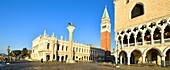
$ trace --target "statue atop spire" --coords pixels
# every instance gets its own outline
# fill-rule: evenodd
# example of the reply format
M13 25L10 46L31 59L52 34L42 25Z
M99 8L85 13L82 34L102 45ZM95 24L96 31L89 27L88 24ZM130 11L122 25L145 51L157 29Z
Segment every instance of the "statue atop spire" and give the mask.
M47 36L46 31L45 29L44 31L44 35L43 33L44 37Z
M54 31L52 34L52 37L54 37Z

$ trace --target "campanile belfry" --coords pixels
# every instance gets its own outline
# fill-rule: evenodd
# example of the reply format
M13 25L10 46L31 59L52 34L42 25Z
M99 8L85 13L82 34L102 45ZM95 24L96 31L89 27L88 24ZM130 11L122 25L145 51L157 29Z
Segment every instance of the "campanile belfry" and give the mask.
M110 19L107 9L107 7L105 7L103 15L101 21L102 22L101 25L101 39L100 43L101 49L102 47L105 51L105 59L108 60L108 56L110 56L110 52L111 42L111 38L110 40L111 36L110 38L111 28Z

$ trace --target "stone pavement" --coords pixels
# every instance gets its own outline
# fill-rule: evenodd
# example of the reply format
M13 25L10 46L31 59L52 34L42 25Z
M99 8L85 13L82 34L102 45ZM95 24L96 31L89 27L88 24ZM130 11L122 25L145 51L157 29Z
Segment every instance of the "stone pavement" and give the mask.
M132 66L120 65L119 64L120 68L113 67L113 65L103 65L96 63L75 63L69 64L65 63L53 62L46 62L42 64L39 62L15 62L17 63L12 63L12 64L0 67L0 70L170 70L170 67L146 67Z

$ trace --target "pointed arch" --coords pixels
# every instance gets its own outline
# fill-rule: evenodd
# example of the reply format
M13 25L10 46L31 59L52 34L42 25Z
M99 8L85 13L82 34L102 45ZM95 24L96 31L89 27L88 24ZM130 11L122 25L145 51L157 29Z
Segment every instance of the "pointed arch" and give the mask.
M123 44L127 44L128 42L127 36L128 37L129 36L125 35L124 34L123 43ZM125 48L127 45L124 45Z
M139 31L137 34L136 40L138 45L142 45L142 32Z
M129 55L134 51L136 50L140 52L140 54L143 54L141 50L136 48L133 49L128 52L128 56Z
M129 51L128 56L130 56L130 64L137 64L143 62L141 61L142 55L142 51L136 48L137 49L133 49Z
M160 27L157 27L154 32L154 36L153 34L154 38L154 40L160 40L161 38L161 31L160 33L161 29ZM156 42L154 43L160 43L160 41Z
M165 27L164 32L164 39L170 38L170 24L169 24ZM165 42L166 42L166 41L165 40Z
M147 40L146 44L151 44L151 33L150 35L151 30L147 29L145 33L144 39L145 39L146 42Z
M166 53L170 48L170 46L166 47L163 51L163 55L166 55Z
M161 56L162 56L162 51L159 49L155 47L152 47L145 49L143 53L145 56L146 54L149 50L154 49L158 51Z

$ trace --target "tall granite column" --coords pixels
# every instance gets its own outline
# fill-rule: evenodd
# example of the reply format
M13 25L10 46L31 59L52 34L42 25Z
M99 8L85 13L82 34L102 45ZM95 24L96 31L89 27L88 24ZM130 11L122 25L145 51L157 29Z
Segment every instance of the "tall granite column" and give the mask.
M73 32L75 28L72 24L73 23L69 23L69 26L67 28L69 32L69 41L68 54L68 58L67 63L74 63L73 58L73 53L72 49L73 45L72 47L73 43L72 39L73 37Z

